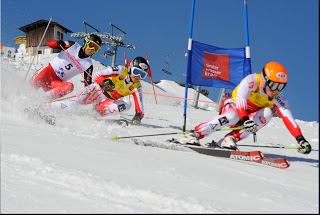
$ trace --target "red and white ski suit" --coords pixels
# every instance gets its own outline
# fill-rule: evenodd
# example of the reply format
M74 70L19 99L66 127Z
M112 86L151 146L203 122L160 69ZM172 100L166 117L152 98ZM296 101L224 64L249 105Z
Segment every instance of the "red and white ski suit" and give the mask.
M72 92L74 88L73 84L70 82L66 82L80 73L77 67L65 51L61 51L55 58L51 60L48 66L40 69L33 75L30 81L31 86L37 89L42 88L46 92L45 97L50 101L64 96ZM81 47L78 43L74 43L72 46L67 49L68 53L75 58L86 71L91 75L93 70L92 61L91 57L87 56L84 52ZM86 80L85 86L92 83L91 77L85 72L81 69L81 73L85 73L84 77ZM55 48L54 46L50 48Z
M295 138L300 135L302 135L299 126L295 121L290 111L288 102L282 92L277 93L270 101L267 96L260 87L260 74L250 74L243 79L240 84L236 87L232 93L232 98L225 98L220 107L220 111L219 115L206 122L202 123L195 127L195 131L200 135L199 139L203 138L215 131L224 127L238 127L238 122L242 117L247 116L257 124L257 130L259 130L269 122L273 116L271 107L274 106L281 117L284 123L290 132ZM232 135L238 141L247 137L252 132L247 132L244 129L240 130L234 130L225 136Z
M128 80L127 76L128 72L128 68L124 66L118 65L120 66L110 67L97 73L93 75L94 83L86 87L75 96L69 99L58 101L54 101L50 103L45 103L43 106L44 109L51 110L55 110L72 111L80 105L85 105L92 104L101 116L105 116L113 114L118 114L125 111L129 110L132 106L130 100L127 96L132 94L134 99L136 113L140 113L142 118L144 117L143 99L142 94L136 91L142 92L142 87L140 82L133 83ZM115 85L115 89L111 92L105 92L101 89L102 81L106 79L106 78L110 78Z

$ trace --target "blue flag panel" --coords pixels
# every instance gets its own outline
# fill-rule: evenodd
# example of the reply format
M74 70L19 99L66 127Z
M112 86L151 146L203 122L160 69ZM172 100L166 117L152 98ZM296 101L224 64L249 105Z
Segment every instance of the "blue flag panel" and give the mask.
M228 49L220 48L213 46L194 41L192 43L192 54L191 67L189 71L187 71L187 78L188 84L220 88L234 89L241 81L246 76L251 73L251 62L250 58L246 58L245 53L245 48Z

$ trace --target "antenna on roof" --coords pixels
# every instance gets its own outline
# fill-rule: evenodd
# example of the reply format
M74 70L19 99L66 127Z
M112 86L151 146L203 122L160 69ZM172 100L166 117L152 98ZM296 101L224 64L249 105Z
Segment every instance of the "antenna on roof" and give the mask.
M87 25L93 29L96 30L97 33L100 32L99 30L93 27L89 24L84 21L83 21L85 28L85 33L87 33L86 26Z

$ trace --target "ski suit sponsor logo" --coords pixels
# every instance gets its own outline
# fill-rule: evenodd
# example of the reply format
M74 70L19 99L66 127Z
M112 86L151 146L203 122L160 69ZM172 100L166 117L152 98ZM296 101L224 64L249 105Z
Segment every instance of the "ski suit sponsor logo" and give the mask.
M259 119L262 124L266 124L266 118L263 116L259 116Z
M143 100L142 95L143 94L139 93L138 96L140 103L142 104L143 101L141 100ZM142 92L142 89L141 88L137 88L137 90L138 92Z
M119 80L123 80L124 78L123 74L122 76L121 74L119 77Z
M285 105L283 101L281 100L279 96L277 96L274 98L278 101L280 105L284 107Z
M221 126L225 125L225 124L229 123L228 119L225 117L220 118L218 119Z
M118 66L113 66L112 69L114 71L119 71L119 70Z
M63 73L64 69L60 67L59 68L57 72L58 75L61 75L61 77L64 77L64 71Z
M202 78L211 79L215 79L222 80L230 82L229 69L230 55L222 54L217 54L213 53L203 52L204 60Z
M129 89L131 91L135 88L132 86L130 86Z
M254 81L250 82L248 85L249 89L252 89L254 86Z
M121 112L125 110L126 110L126 108L125 104L122 104L118 106L119 113L120 112Z
M216 129L217 124L209 124L209 131L214 131L215 127Z

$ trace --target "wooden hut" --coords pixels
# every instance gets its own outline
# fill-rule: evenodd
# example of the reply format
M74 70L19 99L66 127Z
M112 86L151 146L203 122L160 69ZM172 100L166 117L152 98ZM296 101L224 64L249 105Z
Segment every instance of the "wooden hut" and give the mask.
M35 53L47 26L49 22L50 21L44 20L41 20L37 21L21 27L18 29L26 33L26 43L27 53L31 55ZM63 26L55 22L51 22L46 33L38 50L38 54L48 54L56 52L58 52L52 49L47 46L47 42L54 39L59 40L64 40L64 34L71 33L73 32Z

